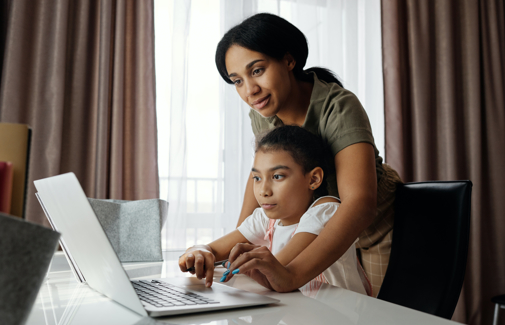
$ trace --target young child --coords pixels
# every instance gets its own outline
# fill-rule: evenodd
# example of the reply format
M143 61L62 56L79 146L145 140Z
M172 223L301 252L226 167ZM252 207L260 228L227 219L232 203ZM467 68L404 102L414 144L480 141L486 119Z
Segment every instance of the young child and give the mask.
M207 245L200 245L189 248L179 259L180 270L184 272L192 267L199 278L207 277L207 286L210 286L215 262L226 259L234 246L239 243L247 243L267 246L278 261L283 265L287 265L313 241L324 227L326 223L335 213L339 205L339 198L327 196L324 161L324 148L318 137L303 128L295 126L281 126L270 131L264 136L257 139L252 174L254 181L254 195L260 206L234 231ZM362 269L357 263L355 243L336 262L308 284L327 283L364 294L371 294ZM226 278L226 272L221 281Z

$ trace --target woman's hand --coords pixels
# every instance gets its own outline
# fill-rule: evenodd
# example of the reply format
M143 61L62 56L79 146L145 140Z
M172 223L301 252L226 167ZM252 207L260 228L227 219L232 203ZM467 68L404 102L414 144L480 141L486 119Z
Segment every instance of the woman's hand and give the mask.
M206 286L209 287L211 286L213 281L214 267L215 257L210 246L206 245L197 245L187 249L185 253L179 258L179 267L182 272L189 272L196 275L198 279L206 278ZM187 270L191 268L195 269Z
M229 261L226 265L230 271L226 278L225 282L232 278L234 274L244 274L250 277L266 288L280 292L289 292L296 289L293 285L293 279L294 275L290 272L289 268L282 265L269 250L268 247L243 243L239 243L234 246L229 255Z

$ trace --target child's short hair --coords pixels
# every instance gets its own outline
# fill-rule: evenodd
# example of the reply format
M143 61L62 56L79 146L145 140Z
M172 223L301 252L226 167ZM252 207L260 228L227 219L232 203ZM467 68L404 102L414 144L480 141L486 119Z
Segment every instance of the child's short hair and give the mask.
M321 139L309 131L299 126L285 125L273 129L267 133L258 135L256 141L255 152L261 150L266 152L271 151L283 150L289 153L297 164L301 165L305 174L317 167L321 167L324 173L322 182L320 187L314 191L315 198L328 195L326 178L327 174L327 170L325 156L325 148Z

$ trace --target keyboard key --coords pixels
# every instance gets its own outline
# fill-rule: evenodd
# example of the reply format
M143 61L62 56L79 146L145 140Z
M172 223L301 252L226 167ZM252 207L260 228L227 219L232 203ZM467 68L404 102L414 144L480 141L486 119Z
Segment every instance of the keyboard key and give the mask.
M172 303L176 306L184 306L185 304L181 302L174 302Z
M199 299L189 298L187 299L193 302L202 301Z
M163 282L147 280L132 281L131 282L140 300L144 303L150 304L156 307L167 307L174 306L214 304L219 302L179 287Z

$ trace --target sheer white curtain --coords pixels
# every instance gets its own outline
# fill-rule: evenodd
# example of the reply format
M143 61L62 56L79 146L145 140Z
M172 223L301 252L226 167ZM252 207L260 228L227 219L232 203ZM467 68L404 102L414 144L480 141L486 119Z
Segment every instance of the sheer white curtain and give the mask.
M223 34L232 27L251 15L260 12L269 12L283 17L302 30L309 42L309 57L305 68L316 66L328 67L338 75L346 88L354 92L362 102L370 117L377 147L382 153L384 148L383 103L380 15L380 0L320 0L316 1L274 0L177 0L173 1L155 0L156 59L160 181L160 196L169 201L169 215L164 232L164 249L181 249L197 243L206 243L234 229L240 212L245 186L253 158L253 136L248 115L249 107L241 101L233 86L226 84L220 77L215 66L214 57L216 46Z

